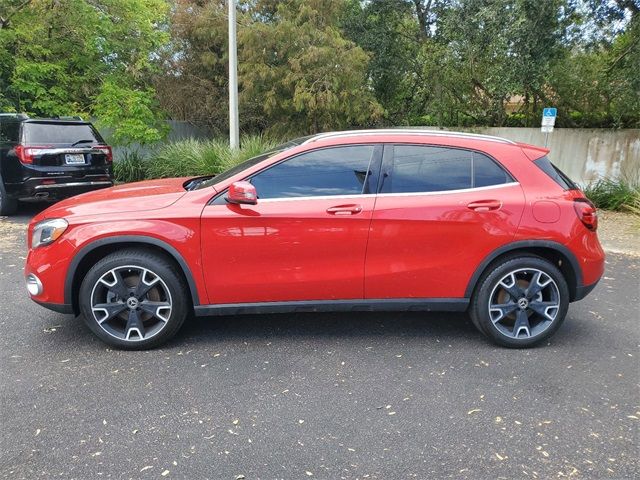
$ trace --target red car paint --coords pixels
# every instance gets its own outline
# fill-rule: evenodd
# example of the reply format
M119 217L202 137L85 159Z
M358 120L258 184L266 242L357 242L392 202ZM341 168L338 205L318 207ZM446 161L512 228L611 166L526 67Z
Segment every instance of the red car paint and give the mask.
M36 273L44 287L42 293L32 299L60 311L77 311L77 290L83 255L97 245L108 245L109 250L133 242L156 242L148 248L170 248L189 281L195 306L272 302L425 298L430 299L468 299L483 268L499 253L553 245L566 252L575 271L569 274L574 300L582 297L603 275L604 256L595 231L589 230L578 217L573 200L585 197L579 190L565 190L532 163L549 151L532 146L463 135L388 132L323 136L275 155L210 187L186 191L183 185L187 179L158 180L130 184L84 194L60 202L34 217L29 227L29 239L35 225L44 219L65 218L70 226L59 239L49 245L29 250L24 274ZM452 191L405 194L373 194L258 200L256 205L208 202L224 193L232 183L303 152L332 146L357 144L446 146L480 152L498 161L515 181L495 186Z

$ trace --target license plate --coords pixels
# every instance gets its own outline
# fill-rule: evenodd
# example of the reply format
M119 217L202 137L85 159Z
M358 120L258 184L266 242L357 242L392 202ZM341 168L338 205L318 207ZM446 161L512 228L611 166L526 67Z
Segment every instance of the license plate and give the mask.
M83 154L65 154L65 163L70 165L83 164L85 163L85 159Z

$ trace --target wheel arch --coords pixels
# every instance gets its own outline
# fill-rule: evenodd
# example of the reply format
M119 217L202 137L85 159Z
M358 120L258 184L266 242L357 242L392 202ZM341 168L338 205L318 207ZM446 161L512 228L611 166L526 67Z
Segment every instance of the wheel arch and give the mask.
M128 247L142 247L150 249L164 256L175 263L178 272L182 274L188 286L193 306L200 304L196 285L189 267L180 252L168 243L154 237L140 236L119 236L104 238L94 241L80 249L73 259L66 274L64 290L65 304L71 305L73 311L76 315L79 313L78 294L82 280L91 267L96 261L113 252Z
M543 258L549 261L558 267L566 280L569 288L570 297L570 301L576 300L578 288L583 286L582 271L578 261L574 254L565 246L557 242L544 240L527 240L510 243L498 248L489 254L480 264L474 272L467 285L464 296L471 299L478 285L478 281L490 265L508 256L512 256L519 253L524 254L532 254Z

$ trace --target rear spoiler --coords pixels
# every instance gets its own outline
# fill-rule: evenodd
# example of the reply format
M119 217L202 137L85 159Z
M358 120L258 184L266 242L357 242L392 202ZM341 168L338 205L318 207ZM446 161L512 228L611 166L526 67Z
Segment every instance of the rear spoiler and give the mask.
M518 142L517 145L521 147L526 156L532 161L534 161L546 155L550 152L550 149L545 148L523 143Z

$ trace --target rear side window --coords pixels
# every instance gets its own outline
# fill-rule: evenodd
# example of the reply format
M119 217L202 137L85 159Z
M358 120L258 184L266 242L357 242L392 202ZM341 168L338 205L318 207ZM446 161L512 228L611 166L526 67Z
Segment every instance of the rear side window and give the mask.
M566 190L578 190L579 188L570 178L554 165L551 162L546 156L544 156L534 161L535 166L536 165L559 185Z
M466 150L442 147L398 145L394 146L394 159L390 177L383 180L382 193L390 193L435 192L466 189L507 183L512 181L511 177L496 163L490 158L482 154Z
M19 132L20 122L0 122L0 142L6 142L17 143L19 140Z
M62 144L66 145L79 144L100 144L104 143L103 139L93 127L89 124L39 123L24 123L23 130L23 139L26 145L51 145Z

